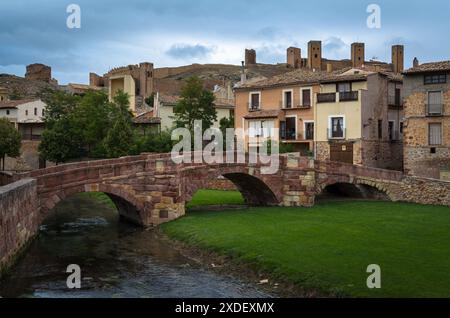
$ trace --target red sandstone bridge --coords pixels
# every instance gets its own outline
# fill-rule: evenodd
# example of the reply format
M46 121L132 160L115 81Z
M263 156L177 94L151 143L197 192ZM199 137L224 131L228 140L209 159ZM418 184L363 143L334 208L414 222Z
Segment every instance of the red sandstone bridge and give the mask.
M276 174L262 174L262 164L182 164L174 163L169 154L141 154L143 155L115 159L67 164L16 175L9 181L36 179L36 191L39 224L57 204L69 196L82 192L103 192L110 196L122 217L144 226L158 225L185 215L185 204L190 201L197 190L205 187L210 181L222 176L230 180L242 194L248 205L257 206L269 205L310 207L314 204L316 195L320 195L326 187L334 185L352 185L364 194L382 196L393 201L401 201L440 205L450 205L450 182L405 176L400 172L350 165L341 163L316 161L296 154L283 155L280 159L280 168Z

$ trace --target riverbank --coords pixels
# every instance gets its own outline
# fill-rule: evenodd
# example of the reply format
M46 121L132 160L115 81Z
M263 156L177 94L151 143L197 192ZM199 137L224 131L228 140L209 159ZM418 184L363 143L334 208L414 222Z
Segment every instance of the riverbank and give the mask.
M218 262L227 270L244 277L249 273L246 269L254 272L254 276L250 276L254 282L269 280L268 285L281 281L288 286L299 296L392 297L450 297L450 282L448 250L450 243L450 208L444 207L386 202L325 202L309 209L299 208L253 208L222 212L188 212L185 218L163 225L160 230L169 237L182 243L187 253L199 258L202 263ZM369 264L379 264L382 272L382 289L368 289L366 283L369 275L366 271Z

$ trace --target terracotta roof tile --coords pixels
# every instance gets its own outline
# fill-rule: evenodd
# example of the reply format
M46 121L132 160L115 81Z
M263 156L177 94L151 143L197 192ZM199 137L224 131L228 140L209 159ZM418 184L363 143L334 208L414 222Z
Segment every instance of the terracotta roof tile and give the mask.
M36 101L41 100L37 98L33 98L35 99L25 99L17 100L1 101L0 104L0 108L15 108L20 105Z
M278 117L281 112L281 110L262 110L258 111L254 111L249 113L249 114L243 117L246 119L250 119L269 118L274 118Z
M416 67L411 68L405 71L404 74L409 74L422 73L433 72L446 71L444 72L450 71L450 61L442 61L438 62L424 63Z
M133 118L133 122L137 124L157 124L161 122L161 119L153 116L153 111L148 111Z

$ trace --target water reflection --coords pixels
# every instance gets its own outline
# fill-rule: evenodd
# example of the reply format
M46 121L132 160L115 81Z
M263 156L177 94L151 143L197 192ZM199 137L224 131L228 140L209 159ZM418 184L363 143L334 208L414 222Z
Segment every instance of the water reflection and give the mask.
M41 234L32 244L24 256L0 284L0 295L6 297L161 297L269 297L265 293L234 278L218 274L201 268L172 248L166 241L162 240L152 231L148 231L120 222L117 213L112 206L86 195L77 195L66 200L56 207L55 213L41 228ZM78 290L69 290L66 286L67 273L66 269L69 264L79 264L82 272L82 288Z

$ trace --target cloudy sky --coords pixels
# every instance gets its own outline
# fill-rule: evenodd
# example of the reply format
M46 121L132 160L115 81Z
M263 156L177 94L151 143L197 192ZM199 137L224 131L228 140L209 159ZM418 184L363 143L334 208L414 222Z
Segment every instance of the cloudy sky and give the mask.
M0 73L11 73L23 76L25 72L25 65L38 62L52 66L54 76L61 83L75 82L87 84L89 71L104 74L112 67L138 63L144 61L154 62L155 67L184 65L194 63L221 63L240 64L245 47L257 49L257 62L266 63L285 62L286 47L295 46L302 48L302 55L306 56L306 43L310 40L323 40L325 58L349 58L350 44L357 41L366 43L366 58L390 59L390 45L400 43L406 46L406 67L416 55L421 62L446 59L450 59L450 1L444 0L395 0L340 0L304 1L298 0L125 0L0 0ZM81 29L69 29L66 25L68 14L66 10L69 4L78 4L81 9ZM367 28L367 6L373 3L381 7L381 29Z

